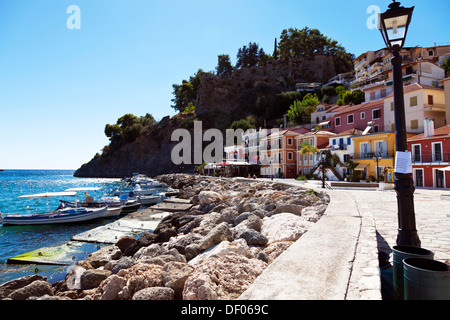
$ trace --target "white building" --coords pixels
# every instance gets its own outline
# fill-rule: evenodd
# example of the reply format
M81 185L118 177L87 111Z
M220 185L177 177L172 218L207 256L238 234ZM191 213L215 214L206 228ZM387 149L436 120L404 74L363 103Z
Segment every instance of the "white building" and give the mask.
M362 131L355 129L351 129L329 138L330 147L330 152L332 156L337 156L339 160L337 163L333 163L335 169L342 179L351 174L350 173L346 166L347 161L352 157L353 157L355 152L354 148L354 144L352 139L354 136L358 136L362 134Z
M434 119L437 128L441 127L446 125L445 98L444 90L438 88L425 85L420 85L416 83L411 85L404 87L404 95L406 122L406 131L409 133L414 133L418 134L424 132L424 126L423 126L425 118ZM384 123L385 131L395 132L395 122L393 94L390 94L384 101Z

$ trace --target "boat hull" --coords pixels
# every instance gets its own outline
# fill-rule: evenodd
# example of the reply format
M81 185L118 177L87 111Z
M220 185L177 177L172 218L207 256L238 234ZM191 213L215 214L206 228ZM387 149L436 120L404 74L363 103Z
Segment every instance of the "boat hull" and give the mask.
M13 215L1 216L1 223L5 226L32 225L61 224L77 223L97 219L103 218L108 208L104 207L105 208L98 208L87 210L83 208L64 210L62 210L50 213L30 215Z

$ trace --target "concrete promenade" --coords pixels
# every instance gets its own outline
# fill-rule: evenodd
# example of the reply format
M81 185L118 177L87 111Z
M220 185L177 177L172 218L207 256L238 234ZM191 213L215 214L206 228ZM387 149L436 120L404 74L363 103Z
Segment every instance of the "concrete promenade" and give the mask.
M382 300L378 252L384 252L389 255L396 244L398 223L397 214L397 198L394 190L379 191L375 189L362 190L337 188L333 190L321 189L321 183L317 181L302 183L292 180L275 179L274 181L327 193L330 197L330 204L322 219L266 269L263 273L240 298L244 300ZM435 259L443 262L450 261L450 201L441 199L441 195L450 195L450 191L438 190L417 189L415 193L415 207L418 233L423 247L435 253ZM392 265L392 255L390 259Z

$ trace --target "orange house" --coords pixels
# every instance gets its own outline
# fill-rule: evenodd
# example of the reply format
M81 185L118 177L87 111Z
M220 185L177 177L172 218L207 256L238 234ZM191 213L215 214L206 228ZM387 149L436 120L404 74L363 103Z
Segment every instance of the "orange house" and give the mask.
M276 131L266 137L262 140L261 157L262 157L261 176L266 177L271 177L271 176L287 178L295 178L297 173L296 149L297 151L296 137L300 135L299 133L288 129L284 130Z

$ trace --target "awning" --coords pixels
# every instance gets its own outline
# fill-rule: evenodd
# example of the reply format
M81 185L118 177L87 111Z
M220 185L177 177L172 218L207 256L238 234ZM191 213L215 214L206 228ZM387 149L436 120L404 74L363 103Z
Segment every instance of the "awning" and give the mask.
M358 166L353 170L358 171L365 171L365 169L369 166L366 164L358 164Z
M450 166L448 167L447 167L439 169L439 170L444 171L450 171Z
M323 122L318 125L320 126L325 126L330 124L332 122L330 121L325 121L327 122Z

